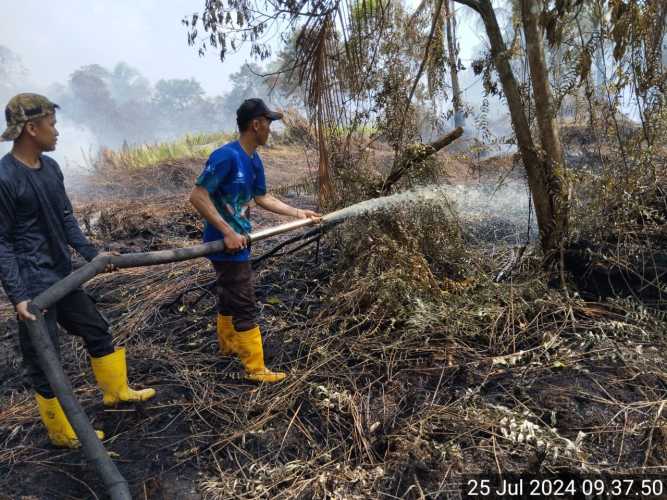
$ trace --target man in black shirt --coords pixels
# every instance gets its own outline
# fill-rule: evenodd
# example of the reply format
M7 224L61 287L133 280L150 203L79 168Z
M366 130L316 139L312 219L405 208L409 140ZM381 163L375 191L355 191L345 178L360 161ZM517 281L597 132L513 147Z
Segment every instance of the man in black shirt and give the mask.
M36 352L31 342L24 322L37 319L27 310L30 300L70 273L72 268L69 246L90 262L99 253L83 234L74 216L71 203L65 191L62 172L56 161L42 153L55 150L58 134L55 126L57 105L39 94L18 94L11 99L5 110L7 128L1 136L4 141L13 141L12 151L0 159L0 280L8 297L15 307L19 321L19 339L25 367L36 394L40 414L53 444L64 447L77 447L79 443L39 364ZM46 311L45 320L54 345L58 348L57 333L59 324L70 334L82 337L89 353L94 374L102 391L104 405L113 405L125 401L143 401L155 396L155 389L133 390L128 387L125 354L124 349L114 350L107 322L97 309L91 298L79 287Z

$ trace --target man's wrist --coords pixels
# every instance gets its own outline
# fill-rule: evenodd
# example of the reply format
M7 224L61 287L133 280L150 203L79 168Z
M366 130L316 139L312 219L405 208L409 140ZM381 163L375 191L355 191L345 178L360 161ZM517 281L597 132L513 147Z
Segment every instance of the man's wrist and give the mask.
M235 234L235 230L222 218L220 218L214 226L223 234L223 236L227 237L231 235Z
M20 296L12 299L13 304L15 309L19 306L18 305L24 302L28 302L31 300L30 297L26 296Z
M226 226L221 229L221 233L222 233L224 237L228 237L233 236L239 234L230 226Z

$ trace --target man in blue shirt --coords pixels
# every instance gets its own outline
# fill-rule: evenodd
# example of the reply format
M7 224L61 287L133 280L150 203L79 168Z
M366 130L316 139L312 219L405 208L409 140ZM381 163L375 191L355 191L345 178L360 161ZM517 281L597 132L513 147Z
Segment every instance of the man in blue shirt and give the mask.
M319 219L320 215L314 211L295 208L284 203L267 193L263 166L257 147L267 143L271 122L282 118L282 114L270 110L261 99L248 99L237 109L237 123L240 134L239 140L226 144L211 154L190 196L191 203L205 219L204 243L224 239L226 251L209 256L217 276L218 311L217 328L220 351L224 354L237 354L244 366L247 379L255 381L276 382L285 379L285 373L269 371L264 364L262 338L257 322L257 312L249 248L245 236L252 229L248 214L249 203L253 200L261 207L275 213L294 217Z

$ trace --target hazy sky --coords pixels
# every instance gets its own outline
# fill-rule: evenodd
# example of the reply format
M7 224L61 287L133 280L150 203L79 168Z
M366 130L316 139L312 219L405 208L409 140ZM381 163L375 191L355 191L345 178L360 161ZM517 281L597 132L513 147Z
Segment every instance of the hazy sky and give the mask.
M248 50L244 46L238 54L229 54L222 64L215 49L200 57L195 47L188 46L186 27L180 22L184 17L201 11L205 0L0 0L0 5L11 5L11 9L5 9L0 20L0 44L9 48L20 56L31 73L31 80L47 85L54 82L65 82L71 73L83 65L96 63L110 69L122 60L137 68L153 83L162 78L195 78L201 82L206 92L213 95L221 94L230 89L229 74L237 71L248 58ZM476 15L460 17L461 58L468 61L478 51L482 38L471 20ZM457 6L457 10L461 12L469 9Z
M98 64L110 69L122 61L136 68L154 84L161 78L196 78L209 95L220 95L231 89L229 75L237 71L249 58L246 46L237 54L229 53L224 63L220 62L217 50L211 50L203 57L199 56L196 47L187 46L187 28L180 22L184 17L201 11L205 0L0 0L0 4L4 7L0 21L0 43L19 55L29 72L29 78L23 91L45 92L49 85L56 82L65 84L72 73L83 65ZM62 139L55 155L59 160L72 159L75 164L81 164L81 150L89 153L97 147L98 140L87 130L75 124L60 120ZM457 5L461 52L460 56L466 65L479 54L484 38L475 14L467 13L468 9ZM481 97L480 79L469 69L460 75L465 102L476 105ZM9 145L0 143L0 155L8 149ZM406 0L409 5L416 5L418 0ZM503 115L507 112L503 106L497 106ZM278 40L274 33L273 40Z
M0 23L0 44L9 48L20 56L30 71L31 80L37 83L65 82L71 73L82 65L95 63L110 68L120 61L124 61L137 68L153 83L162 78L197 78L209 94L221 94L230 88L228 75L236 71L247 57L246 52L230 56L223 65L214 49L203 57L199 56L195 47L188 46L186 27L180 23L182 18L201 11L204 0L0 0L0 4L4 6Z

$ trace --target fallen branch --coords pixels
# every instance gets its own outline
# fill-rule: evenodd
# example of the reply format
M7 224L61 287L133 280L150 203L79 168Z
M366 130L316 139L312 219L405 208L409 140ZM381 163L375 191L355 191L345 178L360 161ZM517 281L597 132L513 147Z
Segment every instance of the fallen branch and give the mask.
M407 148L399 158L395 161L389 174L382 184L376 187L375 190L379 195L387 195L390 191L391 187L402 178L402 176L416 164L436 153L460 137L463 133L463 127L457 127L456 129L433 142L425 145L421 144L416 147Z
M279 256L288 255L295 252L313 242L317 241L323 233L343 221L335 221L328 224L323 224L314 229L281 242L265 253L251 260L254 267L255 266L267 259L274 256L278 251L287 246L298 241L311 238L310 240L287 252L279 254Z

